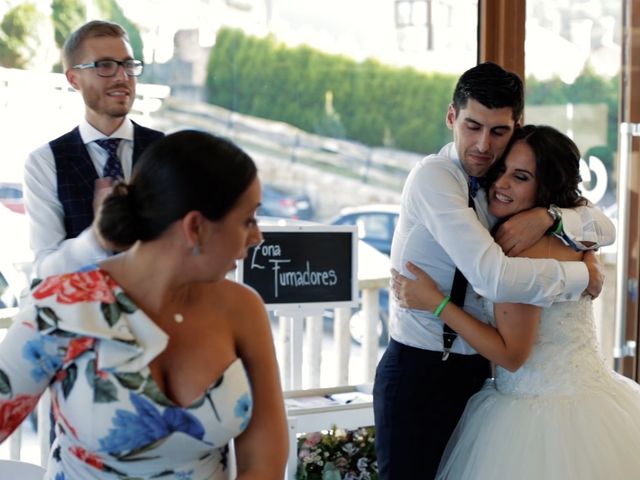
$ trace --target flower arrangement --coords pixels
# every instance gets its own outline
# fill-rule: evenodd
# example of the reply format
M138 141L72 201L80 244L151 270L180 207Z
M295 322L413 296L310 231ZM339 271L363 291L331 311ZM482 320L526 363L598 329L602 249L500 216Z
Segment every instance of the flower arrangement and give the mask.
M296 480L378 480L374 441L375 435L374 427L364 427L354 430L337 429L335 425L326 432L316 432L298 436L298 468L296 474Z

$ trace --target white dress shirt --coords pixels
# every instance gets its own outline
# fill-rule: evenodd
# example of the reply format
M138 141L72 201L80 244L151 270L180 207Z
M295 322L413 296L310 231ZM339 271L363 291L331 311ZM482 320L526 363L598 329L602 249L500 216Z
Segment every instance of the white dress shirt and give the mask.
M555 301L578 299L586 288L589 280L587 268L583 262L560 262L550 259L508 258L494 241L488 230L496 222L489 212L485 190L480 188L475 198L476 212L468 206L468 176L462 167L453 143L449 143L438 154L425 157L410 172L402 192L401 209L391 248L392 267L407 276L414 277L405 269L406 262L411 261L430 275L443 293L450 293L456 264L469 282L464 309L476 318L484 319L482 296L494 302L527 303L546 307ZM400 308L391 295L390 312L390 334L397 341L406 345L442 352L442 322L428 311ZM580 239L602 245L613 242L616 232L609 219L595 207L580 207L573 210L563 209L563 225L568 236L576 241ZM477 353L459 336L450 350L455 353L470 354Z
M76 238L66 239L66 230L64 224L64 210L57 193L57 182L55 158L48 142L31 153L25 161L24 180L24 202L29 221L30 246L34 254L33 270L35 277L42 278L51 275L74 271L89 264L93 264L105 258L111 253L102 249L90 227L86 229ZM83 119L79 126L79 133L100 178L108 156L107 152L97 144L96 140L108 138L122 138L118 148L118 156L121 161L126 181L131 175L134 131L132 122L128 119L109 137L107 137Z

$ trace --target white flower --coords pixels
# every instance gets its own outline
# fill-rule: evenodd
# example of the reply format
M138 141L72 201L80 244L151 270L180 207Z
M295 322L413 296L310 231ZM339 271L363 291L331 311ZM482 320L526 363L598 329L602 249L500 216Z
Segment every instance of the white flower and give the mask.
M349 442L342 447L342 450L346 452L347 454L351 456L355 454L358 450L353 444L354 443Z
M359 471L364 472L368 467L369 458L362 457L357 460L357 464L356 465Z

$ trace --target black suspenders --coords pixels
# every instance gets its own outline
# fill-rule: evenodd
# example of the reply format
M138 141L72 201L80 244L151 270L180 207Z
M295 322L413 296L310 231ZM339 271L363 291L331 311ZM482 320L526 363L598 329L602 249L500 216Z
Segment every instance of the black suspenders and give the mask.
M462 272L457 268L456 268L450 294L450 301L461 308L464 306L466 291L468 283ZM443 355L442 360L445 361L448 359L452 345L458 335L453 329L446 324L443 323ZM473 198L469 192L468 199L468 206L475 211L475 204Z

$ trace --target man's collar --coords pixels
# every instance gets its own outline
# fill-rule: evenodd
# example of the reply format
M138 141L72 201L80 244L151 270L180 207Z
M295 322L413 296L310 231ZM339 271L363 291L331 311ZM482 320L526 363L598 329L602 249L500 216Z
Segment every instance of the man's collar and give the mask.
M439 154L451 159L455 165L457 165L468 179L468 175L465 170L460 159L454 142L450 142L443 147L439 153Z
M85 145L99 139L107 138L104 134L91 125L84 117L79 125L79 131L82 139ZM133 141L134 137L134 129L132 121L127 116L120 126L109 138L118 138L126 140Z

